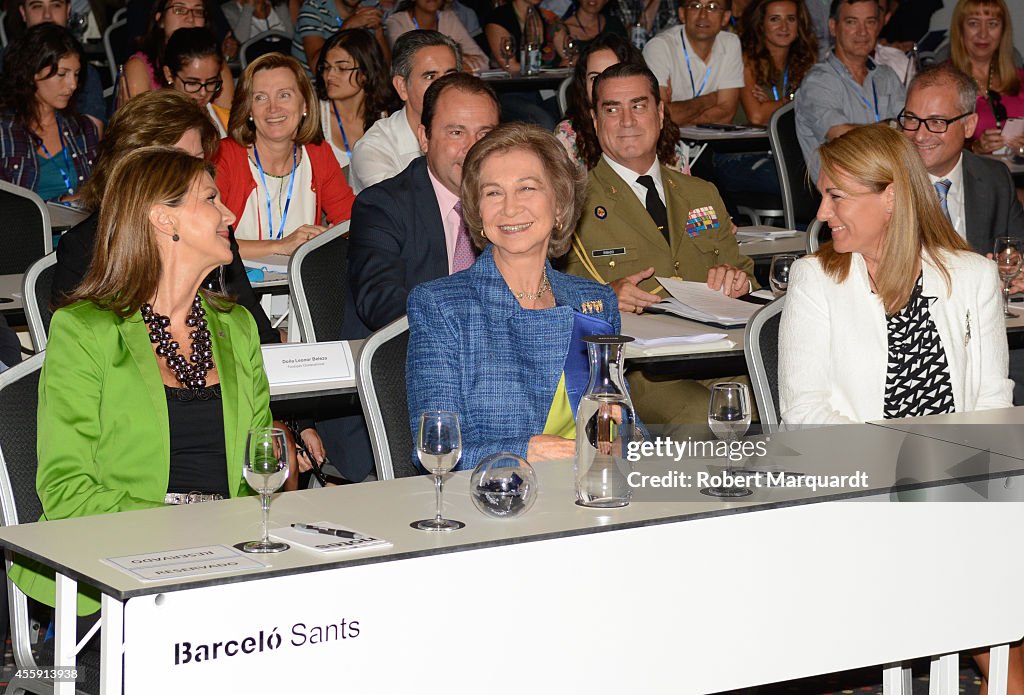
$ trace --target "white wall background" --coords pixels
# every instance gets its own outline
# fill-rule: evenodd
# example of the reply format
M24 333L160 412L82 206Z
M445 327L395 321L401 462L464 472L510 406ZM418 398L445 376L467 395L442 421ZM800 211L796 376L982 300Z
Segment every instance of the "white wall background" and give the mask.
M1024 0L1005 0L1006 4L1010 10L1014 31L1014 45L1024 54ZM949 28L950 21L953 9L957 3L957 0L944 0L944 7L936 12L932 17L931 24L931 29Z

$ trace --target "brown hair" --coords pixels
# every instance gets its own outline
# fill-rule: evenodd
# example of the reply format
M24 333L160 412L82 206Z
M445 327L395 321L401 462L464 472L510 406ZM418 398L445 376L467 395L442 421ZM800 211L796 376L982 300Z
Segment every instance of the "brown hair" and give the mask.
M172 147L191 129L199 131L205 158L210 159L217 150L218 135L209 117L194 101L174 90L157 90L143 93L125 103L112 117L100 143L97 162L81 193L86 208L93 211L99 210L107 188L107 181L114 166L131 151L150 145Z
M1013 30L1011 17L1004 0L959 0L953 11L950 26L950 54L953 64L968 75L972 74L971 64L963 40L963 26L969 15L976 11L987 12L1002 19L1003 27L1000 43L994 56L992 68L999 80L1000 92L1015 96L1020 92L1021 83L1013 59Z
M817 61L817 40L810 15L803 0L756 0L745 11L742 25L743 29L741 39L744 61L751 66L755 85L774 85L781 76L777 74L772 63L765 39L764 21L768 5L775 1L791 2L796 6L797 22L797 37L788 50L785 69L789 70L789 89L795 91L808 71Z
M847 179L880 194L892 183L894 192L894 206L884 237L877 271L873 279L888 316L897 313L907 304L917 279L913 271L925 250L950 287L951 279L940 252L945 251L969 251L970 247L956 232L942 211L925 168L912 143L898 131L881 123L856 128L820 147L821 170L835 181ZM837 282L844 282L850 273L851 253L838 253L830 242L820 248L817 255L827 275Z
M485 136L470 149L464 161L461 188L461 198L465 222L477 246L482 249L488 243L482 232L482 220L479 209L481 192L480 174L483 164L490 156L516 150L524 150L535 155L540 159L551 186L556 205L561 206L556 212L556 219L548 250L548 257L558 258L568 250L574 230L581 212L586 189L586 174L579 168L553 134L535 125L516 122L500 125Z
M214 174L211 165L176 148L152 146L137 149L126 154L115 164L109 177L107 194L102 205L92 263L80 286L65 303L87 300L122 317L129 317L156 294L162 271L162 264L155 237L149 218L153 206L160 204L176 207L181 205L197 179L204 174ZM223 311L227 306L222 301L214 306Z
M285 68L291 71L294 76L305 103L306 114L300 123L295 139L296 145L303 145L322 142L319 103L314 88L301 64L293 57L277 53L270 53L259 57L247 66L237 83L228 124L228 135L242 146L249 147L255 142L256 134L255 127L251 122L254 76L260 71Z

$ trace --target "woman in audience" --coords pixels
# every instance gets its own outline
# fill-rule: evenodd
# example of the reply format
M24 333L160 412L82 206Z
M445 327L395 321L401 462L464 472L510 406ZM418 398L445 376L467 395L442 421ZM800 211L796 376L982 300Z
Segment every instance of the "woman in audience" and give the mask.
M575 161L586 170L594 167L600 159L602 152L594 127L591 101L592 85L596 76L612 65L624 62L644 63L642 54L631 43L615 34L603 34L592 41L582 53L574 69L573 77L566 94L566 119L558 123L555 129L555 135ZM678 127L669 119L665 119L658 148L659 160L667 166L676 168L681 160L677 149L680 145Z
M389 44L392 48L398 37L406 32L418 29L433 29L449 36L461 46L463 57L463 69L470 72L480 71L488 67L488 60L482 49L471 36L453 11L448 9L441 9L443 0L404 0L398 5L398 10L387 19L385 28Z
M618 333L620 322L616 297L607 286L554 271L548 258L558 258L567 250L581 210L586 178L551 134L535 126L512 122L498 127L474 145L464 160L461 193L465 223L482 254L468 270L415 287L408 299L410 334L407 367L409 414L415 434L419 413L429 410L454 411L460 416L463 444L460 468L472 468L487 454L505 450L534 461L574 455L575 411L589 374L584 343L573 336Z
M236 40L242 43L264 32L275 31L291 36L293 32L293 23L288 3L283 0L229 0L221 5L221 10Z
M777 109L791 101L803 78L817 60L817 42L811 20L803 0L756 0L745 10L741 40L743 48L744 86L740 93L741 103L749 122L756 125L767 125L771 116Z
M367 6L356 2L342 2L334 0L303 0L297 16L291 50L292 56L311 69L319 61L319 55L326 40L339 29L362 29L371 33L381 48L387 62L391 62L390 48L384 32L384 13L387 11L382 2Z
M1007 377L1007 346L996 264L971 250L942 212L930 180L911 142L884 124L860 127L820 147L821 173L817 184L823 198L817 217L831 228L833 241L793 266L780 329L779 387L782 419L789 424L834 424L1011 406L1012 383Z
M186 95L207 113L220 138L227 137L226 129L230 111L213 102L223 88L222 72L224 61L215 37L205 27L181 28L168 41L165 51L163 73L167 86Z
M220 200L208 163L176 148L144 147L128 154L115 164L110 176L100 218L94 264L67 306L54 313L39 383L37 489L45 521L251 494L241 475L248 429L270 426L269 392L255 324L250 314L223 295L202 290L201 283L211 270L232 260L227 230L234 217ZM51 606L54 600L54 575L29 562L12 568L11 577L28 595ZM98 610L98 603L80 595L78 613L83 616Z
M341 30L332 35L323 46L316 70L316 88L320 103L320 119L324 139L329 142L341 167L348 166L355 144L378 119L388 116L398 97L391 84L388 67L379 46L368 33L362 30Z
M179 28L207 26L207 20L212 11L203 0L157 0L150 23L149 31L142 41L141 50L132 55L124 65L123 74L119 81L118 104L123 105L128 99L145 92L162 88L164 77L163 72L165 48L168 40ZM222 89L214 101L223 108L231 108L235 81L226 63L221 68Z
M9 46L6 54L0 99L0 179L34 191L46 201L76 197L80 188L89 176L96 158L100 134L93 120L75 112L74 106L81 66L82 48L67 29L51 23L44 23L32 27Z
M1024 71L1016 69L1013 59L1013 32L1011 16L1004 0L960 0L954 9L951 21L950 44L951 59L954 65L973 77L979 89L976 107L979 118L971 148L975 153L988 154L1007 146L1017 149L1024 147L1024 136L1008 142L1003 138L1001 131L1008 118L1024 117L1024 94L1021 89Z
M563 35L563 43L570 37L574 40L577 51L585 50L595 39L605 34L612 34L628 40L628 34L621 20L617 16L606 14L603 11L609 0L581 0L576 6L576 10L562 21L567 37ZM564 43L561 50L566 53Z
M328 143L324 142L319 118L320 110L314 90L301 65L293 57L272 53L260 57L248 66L239 81L229 123L229 138L224 139L214 160L217 168L217 183L225 204L237 219L235 230L242 258L258 258L271 254L290 254L300 245L334 225L350 218L354 196Z

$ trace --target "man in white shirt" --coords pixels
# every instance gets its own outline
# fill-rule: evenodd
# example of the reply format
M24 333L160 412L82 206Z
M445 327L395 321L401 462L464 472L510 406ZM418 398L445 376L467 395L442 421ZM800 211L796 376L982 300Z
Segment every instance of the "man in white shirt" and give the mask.
M685 0L678 9L681 24L669 28L652 38L643 49L645 61L658 80L661 99L666 106L666 113L676 124L711 123L730 123L735 116L739 101L739 93L744 83L740 40L736 35L721 30L729 24L731 0Z
M454 40L438 32L429 30L415 30L402 35L393 46L392 79L394 87L405 106L389 117L377 121L354 146L349 171L349 183L356 194L368 187L394 176L404 170L410 162L421 155L417 132L420 124L424 94L433 81L447 74L457 71L462 63L461 49Z
M914 62L906 52L896 47L883 44L879 42L875 47L872 57L876 64L889 66L896 74L904 85L908 85L916 73L916 66ZM890 20L896 8L896 0L879 0L879 4L882 20L880 24L880 32Z

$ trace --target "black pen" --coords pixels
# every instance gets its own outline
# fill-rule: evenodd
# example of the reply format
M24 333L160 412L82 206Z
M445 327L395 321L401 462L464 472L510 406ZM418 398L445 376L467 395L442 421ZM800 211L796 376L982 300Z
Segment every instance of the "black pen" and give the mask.
M306 524L298 523L294 523L290 526L301 531L329 535L356 540L368 540L368 537L350 531L339 529L332 529Z

